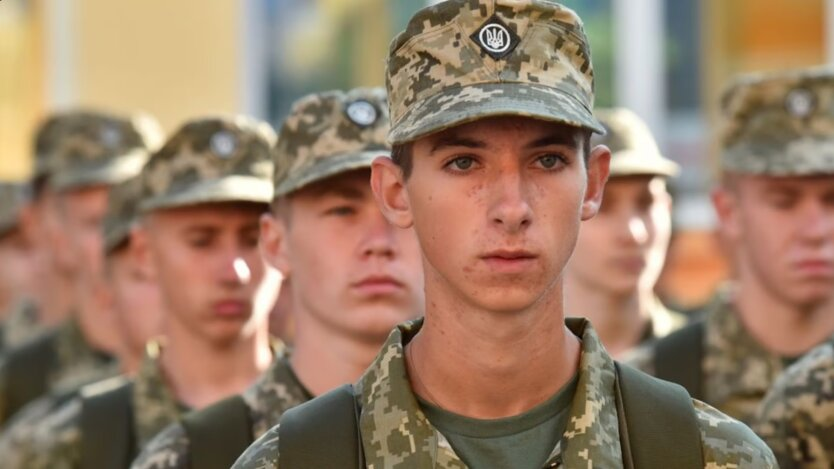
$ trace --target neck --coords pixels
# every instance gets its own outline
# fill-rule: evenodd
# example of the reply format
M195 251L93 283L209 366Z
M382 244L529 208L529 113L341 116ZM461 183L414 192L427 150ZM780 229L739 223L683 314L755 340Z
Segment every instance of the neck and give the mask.
M268 368L274 358L269 343L268 326L265 319L252 335L240 338L232 343L219 346L211 342L204 337L198 336L174 319L170 319L166 325L167 329L166 345L160 359L165 376L179 402L195 409L200 409L229 396L243 392Z
M291 357L292 368L301 382L313 395L320 395L343 384L356 382L371 363L384 343L385 337L370 341L362 340L331 328L297 306L294 310L298 312L295 316L296 320L296 331L293 351ZM321 344L328 344L324 348Z
M529 309L515 312L497 312L485 311L456 298L443 289L441 282L432 282L429 276L426 282L426 317L423 327L408 346L408 369L414 391L424 399L451 412L474 418L493 419L517 415L529 410L548 399L567 383L577 370L580 353L580 341L564 326L561 284Z
M646 329L650 326L651 306L655 296L652 291L641 292L637 290L624 294L605 292L598 288L586 284L580 281L571 281L567 289L569 293L566 297L567 312L571 315L583 316L589 319L606 349L615 359L620 357L626 352L638 345Z
M749 276L741 276L734 298L734 305L747 331L767 350L786 357L795 357L803 354L830 337L834 332L834 301L806 307L801 307L787 302L773 294L771 290Z

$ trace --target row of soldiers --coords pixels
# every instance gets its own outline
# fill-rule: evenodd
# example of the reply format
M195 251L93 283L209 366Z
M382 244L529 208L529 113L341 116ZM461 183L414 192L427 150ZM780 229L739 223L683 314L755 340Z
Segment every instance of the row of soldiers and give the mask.
M593 110L593 71L588 41L576 13L547 0L449 0L419 11L390 47L386 89L321 92L297 100L277 135L267 124L248 118L201 118L185 123L164 141L153 118L80 111L55 114L39 127L35 141L36 174L26 189L4 187L0 244L7 296L0 367L0 467L21 468L272 468L283 467L730 468L831 467L834 462L834 287L834 157L829 153L834 131L834 70L825 68L740 77L722 98L721 179L712 197L733 266L732 280L696 320L667 309L654 293L672 231L669 182L681 169L662 155L646 125L627 109ZM292 318L291 332L269 319Z

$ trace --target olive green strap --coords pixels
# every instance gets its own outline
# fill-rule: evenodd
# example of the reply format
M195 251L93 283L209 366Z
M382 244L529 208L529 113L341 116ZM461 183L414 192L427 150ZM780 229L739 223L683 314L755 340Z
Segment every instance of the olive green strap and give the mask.
M655 345L655 376L660 379L678 384L684 387L694 399L704 400L702 377L702 363L704 346L705 324L702 320L684 327L659 340Z
M53 331L37 338L23 346L10 352L6 364L9 387L5 419L11 416L32 400L46 394L49 390L49 382L48 377L57 360L57 354L55 346L56 335Z
M182 423L189 440L189 467L196 469L228 469L254 440L249 408L241 396L237 395L221 401L205 409L188 414L183 419Z
M279 428L279 442L280 464L283 469L305 469L309 468L352 469L365 467L359 423L359 408L351 385L345 385L289 410L282 415Z
M115 378L95 385L98 389L92 392L83 391L80 422L81 436L81 469L128 468L136 455L136 445L132 404L133 383L122 378Z
M625 468L642 469L704 469L701 433L691 398L683 387L651 377L626 365L616 363L617 379L616 383L618 414L621 444Z

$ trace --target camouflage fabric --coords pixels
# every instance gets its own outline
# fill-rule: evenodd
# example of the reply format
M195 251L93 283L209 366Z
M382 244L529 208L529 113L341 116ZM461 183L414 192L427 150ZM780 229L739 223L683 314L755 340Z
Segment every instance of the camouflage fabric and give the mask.
M19 214L22 207L26 200L26 186L20 183L6 182L0 182L0 237L4 236L18 227L19 219Z
M387 82L392 128L388 138L393 145L408 142L428 134L488 116L517 115L559 122L600 132L604 130L592 114L594 81L589 44L581 20L573 11L555 3L543 0L449 0L419 11L391 44L387 65Z
M766 350L747 332L734 309L731 290L722 289L707 309L706 313L704 353L702 360L702 368L704 401L725 413L748 424L752 421L757 408L777 377L786 368L786 359ZM654 345L650 344L636 350L626 359L627 363L649 374L654 374L655 352Z
M7 350L23 344L45 331L45 327L38 322L38 309L34 302L28 299L24 299L15 304L4 321L2 327L2 350Z
M124 382L111 380L90 385L81 390L81 396L71 400L44 419L31 430L27 442L18 446L12 459L27 462L24 467L33 469L60 468L81 468L81 450L82 442L81 423L82 399L107 390ZM149 351L133 381L132 401L136 443L138 448L144 446L151 438L168 425L181 417L183 409L175 400L165 381L158 360L158 347L149 347ZM107 435L101 435L96 437L106 442Z
M108 206L103 222L103 235L105 255L113 252L126 243L131 229L137 218L137 211L140 200L141 188L141 178L137 175L122 184L111 188L108 199Z
M250 410L250 420L253 424L252 433L256 439L264 434L268 429L277 424L285 411L312 398L310 394L300 383L291 369L288 354L284 352L255 384L242 394L243 398ZM151 440L133 464L131 469L171 469L176 468L187 469L192 467L190 457L191 451L189 439L182 425L176 422ZM222 433L224 422L217 422L217 430Z
M118 374L118 364L108 355L95 350L86 342L77 323L73 320L68 320L57 328L33 339L7 355L0 365L0 422L4 422L26 402L15 403L14 408L9 401L9 394L14 383L9 371L9 361L27 364L29 372L46 374L48 387L47 391L60 394ZM35 369L36 363L30 364L33 347L52 347L55 352L55 360L47 365L50 369ZM40 396L28 396L30 402Z
M271 181L273 165L271 158L276 138L273 130L268 124L240 116L233 118L208 118L189 121L173 134L159 151L154 153L142 171L141 180L140 211L163 209L205 203L228 202L251 202L268 204L272 199L272 186Z
M754 423L753 428L773 450L782 469L828 469L834 466L834 344L828 343L816 348L784 372L774 384L764 401Z
M313 182L353 169L369 167L376 156L391 154L386 140L389 124L386 94L382 88L359 88L347 92L333 91L308 95L296 101L279 134L277 150L275 154L275 197L283 196Z
M646 123L632 111L624 108L600 109L595 111L595 115L606 131L605 135L593 134L591 142L592 146L605 145L611 150L610 177L638 175L656 175L668 177L677 176L680 172L680 167L674 162L666 158L662 155L652 134Z
M398 327L391 335L374 362L357 384L356 389L361 406L360 424L367 467L393 469L430 467L448 469L465 469L465 465L455 453L444 436L435 429L421 411L408 381L403 347L417 332L423 323L419 320ZM623 468L615 396L615 368L587 319L574 319L566 322L571 331L583 340L577 388L570 407L569 423L561 441L554 447L544 468L578 468L582 467ZM701 402L693 401L701 430L705 468L776 468L772 452L746 427ZM279 468L278 427L270 430L243 454L232 468L238 469Z
M722 102L721 159L722 170L727 172L779 176L792 176L834 173L834 68L826 67L786 72L746 75L739 78L725 91Z
M138 173L149 157L149 153L157 148L163 137L158 123L152 117L142 114L126 117L91 111L72 111L54 115L41 125L35 141L36 163L36 175L48 176L52 187L61 191L102 184L110 185L119 183Z

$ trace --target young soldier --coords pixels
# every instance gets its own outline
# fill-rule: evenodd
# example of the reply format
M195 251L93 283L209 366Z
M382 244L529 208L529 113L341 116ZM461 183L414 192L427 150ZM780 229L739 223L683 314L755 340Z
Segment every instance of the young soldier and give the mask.
M288 285L296 327L296 342L291 352L278 360L256 384L240 396L185 418L185 425L172 426L152 442L134 464L133 468L228 468L249 444L277 423L284 411L317 395L359 378L397 323L415 317L423 308L419 247L412 231L392 227L379 211L369 185L370 164L377 155L390 153L386 141L388 126L387 105L383 89L357 89L350 92L329 92L303 97L294 106L281 131L275 159L275 199L272 212L262 218L261 244L264 257L293 280ZM228 412L243 413L241 419L230 416ZM249 422L239 429L233 422ZM215 440L204 435L218 435Z
M727 90L722 102L726 121L722 134L722 180L712 199L729 244L737 272L733 290L722 292L707 312L705 322L692 325L637 353L633 363L645 371L686 386L691 394L748 424L772 383L788 364L834 334L834 176L834 159L827 157L828 140L834 130L834 74L829 68L743 77Z
M33 261L31 244L21 227L21 213L27 202L25 187L21 183L0 182L0 315L8 314L12 308L28 296L32 281ZM0 324L0 350L5 346L6 330Z
M605 136L592 138L591 144L606 145L611 151L610 175L599 214L582 225L576 247L567 270L565 299L567 311L588 316L607 351L616 358L637 345L666 335L686 324L686 317L666 308L654 294L654 289L663 267L671 234L672 200L667 188L667 179L679 173L678 165L662 156L646 124L634 113L626 109L597 110L596 115L607 132Z
M605 147L590 148L589 133L603 130L592 115L593 75L586 36L575 13L555 3L543 1L457 0L443 2L419 12L391 45L387 78L391 115L392 159L378 157L373 166L372 187L385 216L397 227L414 227L424 256L425 319L398 327L355 387L346 386L286 412L281 421L243 454L233 467L372 467L376 468L553 467L775 467L769 450L745 426L688 397L684 390L613 363L587 320L564 320L562 277L582 220L593 217L600 203L610 155ZM677 423L659 422L673 415L683 417Z
M177 420L187 410L200 408L246 389L273 361L266 323L279 289L280 274L265 265L258 251L258 222L272 197L271 153L276 138L269 125L240 117L233 119L201 119L184 124L152 158L142 170L141 221L133 239L146 272L158 282L164 306L164 341L149 349L148 355L132 381L115 380L85 389L81 399L72 400L37 427L30 445L26 467L127 467L140 448L160 430Z
M54 117L40 135L39 150L47 149L52 152L48 159L48 194L42 194L46 221L59 275L71 279L72 306L71 317L54 329L9 352L0 366L0 421L4 421L28 402L50 391L61 393L115 374L118 369L111 356L118 343L109 317L94 300L94 281L100 274L103 266L101 225L106 209L109 188L136 175L148 157L149 150L157 146L160 135L157 123L144 115L127 118L91 112L73 112Z
M754 429L773 450L782 469L829 469L834 466L834 393L831 388L834 381L834 343L829 342L814 349L799 361L787 369L776 381L764 400L753 425Z

